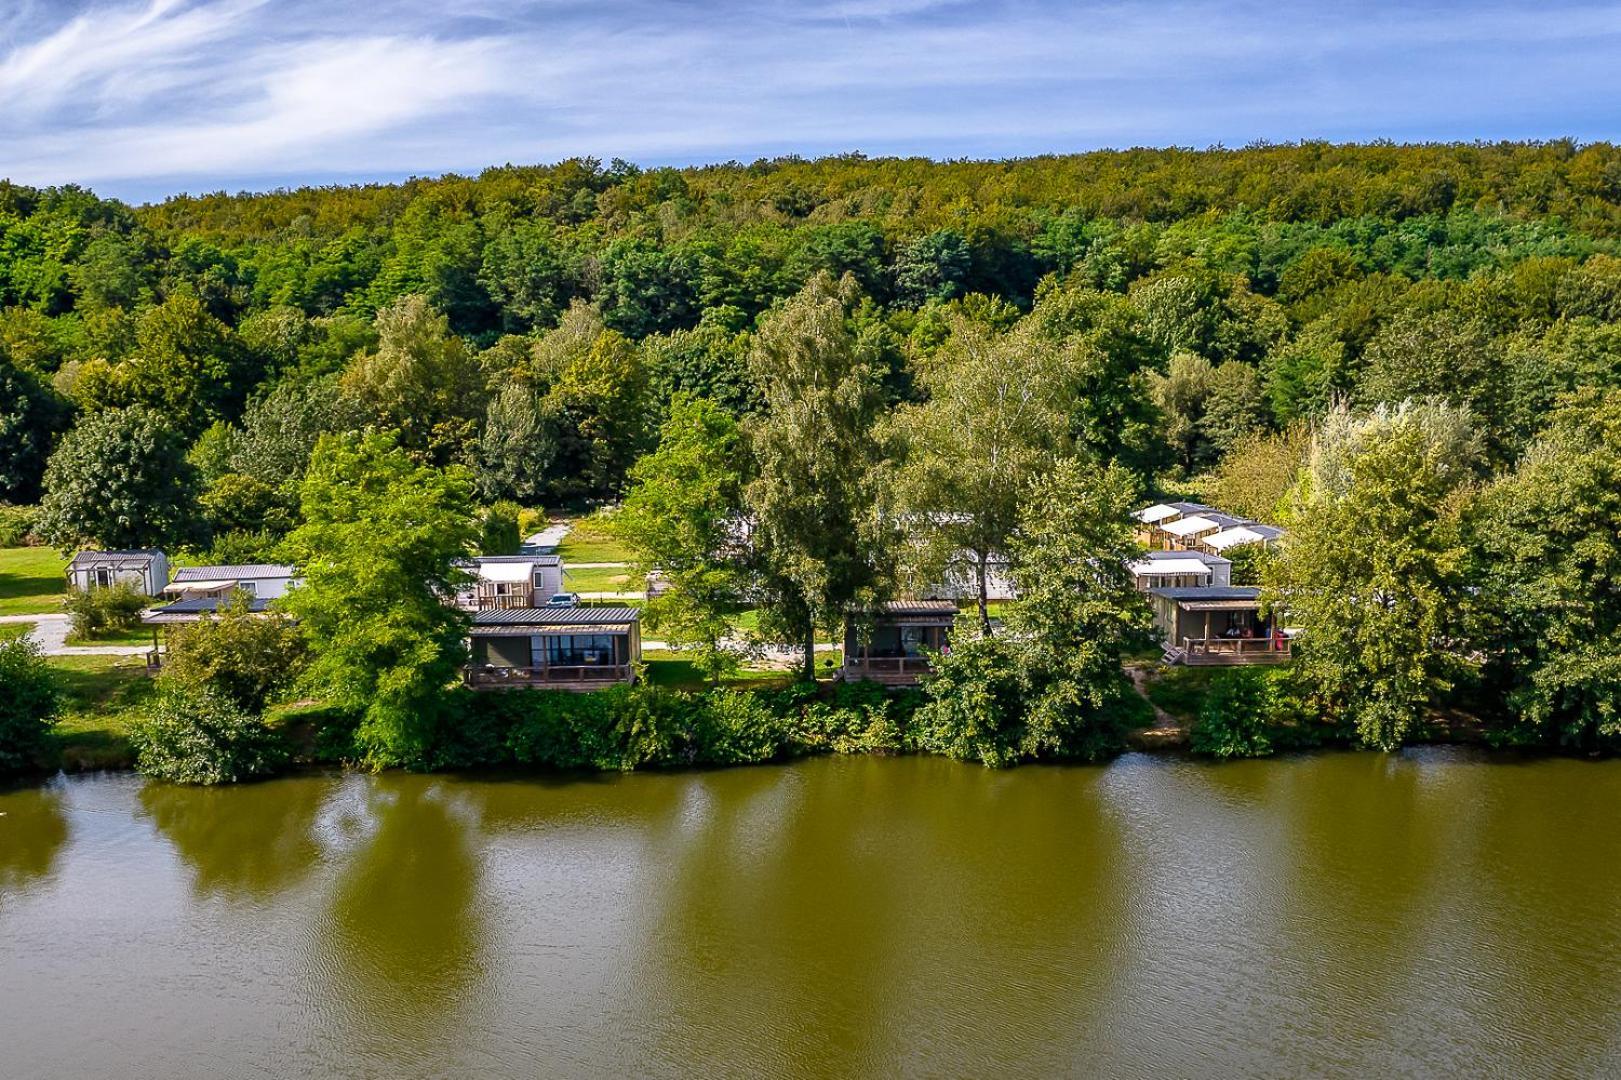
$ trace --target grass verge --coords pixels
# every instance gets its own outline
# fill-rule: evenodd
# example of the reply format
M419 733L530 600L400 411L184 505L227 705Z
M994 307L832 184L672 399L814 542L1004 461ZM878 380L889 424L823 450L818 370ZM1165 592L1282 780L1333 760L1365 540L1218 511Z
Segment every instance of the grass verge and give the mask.
M153 682L147 675L143 657L99 656L52 656L48 662L57 676L64 695L64 707L52 734L57 765L70 771L133 767L134 755L129 740L129 724L153 691Z
M65 576L66 562L53 549L42 547L0 548L0 615L59 613L66 583Z

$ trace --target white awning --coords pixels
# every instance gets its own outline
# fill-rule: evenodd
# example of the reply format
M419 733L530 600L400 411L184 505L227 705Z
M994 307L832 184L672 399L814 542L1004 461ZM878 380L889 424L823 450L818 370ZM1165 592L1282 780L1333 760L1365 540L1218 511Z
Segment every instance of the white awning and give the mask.
M1207 531L1220 530L1220 523L1207 518L1196 515L1160 525L1161 530L1183 538Z
M1201 542L1219 551L1234 546L1267 541L1268 537L1247 527L1239 526L1224 530L1204 538Z
M533 563L488 563L479 565L478 574L480 579L491 582L516 583L529 581L533 572Z
M1158 504L1136 512L1135 517L1143 523L1152 524L1176 516L1180 513L1176 508L1165 504Z
M172 582L164 587L163 593L177 593L200 591L212 591L228 587L234 586L238 583L236 579L212 579L180 582Z
M1212 569L1199 559L1144 559L1133 563L1130 568L1135 576L1168 575L1209 575Z

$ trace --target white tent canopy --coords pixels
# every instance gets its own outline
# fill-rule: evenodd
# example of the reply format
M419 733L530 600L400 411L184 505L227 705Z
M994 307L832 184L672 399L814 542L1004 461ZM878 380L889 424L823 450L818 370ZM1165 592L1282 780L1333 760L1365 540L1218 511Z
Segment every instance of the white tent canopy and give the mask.
M1140 521L1146 524L1153 524L1178 515L1181 512L1174 507L1164 504L1158 504L1136 512L1135 516Z
M1264 535L1244 526L1239 526L1221 531L1204 538L1201 542L1218 551L1225 550L1230 547L1246 544L1264 542L1269 538Z
M478 568L478 577L485 581L505 583L519 583L529 581L533 571L533 564L525 562L515 563L483 563Z
M1205 517L1196 515L1166 523L1160 526L1162 530L1178 537L1184 538L1208 531L1221 529L1220 523Z
M211 591L236 585L239 579L227 578L225 579L216 579L181 581L172 582L164 587L164 594L196 591Z
M1133 574L1138 576L1209 575L1213 572L1210 566L1198 559L1145 559L1132 563L1130 567Z

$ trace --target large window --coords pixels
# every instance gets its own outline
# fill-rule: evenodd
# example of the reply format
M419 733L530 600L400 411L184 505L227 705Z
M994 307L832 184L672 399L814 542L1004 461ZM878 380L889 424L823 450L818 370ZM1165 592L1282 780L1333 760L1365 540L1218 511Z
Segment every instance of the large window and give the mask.
M536 635L534 646L536 657L547 666L578 666L611 665L615 663L615 634L574 634L570 635Z

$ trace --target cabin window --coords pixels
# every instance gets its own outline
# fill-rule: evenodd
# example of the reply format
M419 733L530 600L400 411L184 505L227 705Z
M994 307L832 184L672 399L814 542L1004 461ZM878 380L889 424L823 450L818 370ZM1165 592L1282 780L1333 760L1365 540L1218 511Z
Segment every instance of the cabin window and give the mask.
M581 666L610 665L614 663L614 634L578 634L574 635L543 635L536 638L536 650L548 666Z

